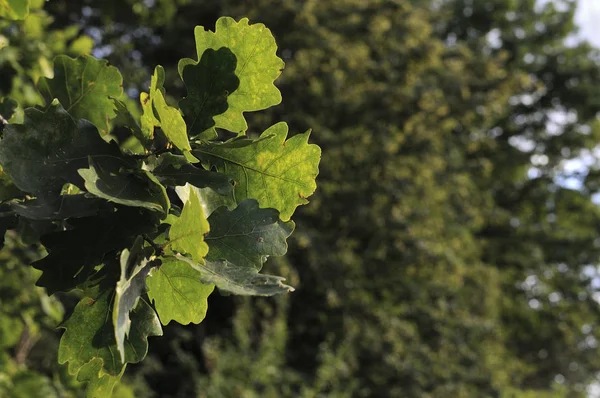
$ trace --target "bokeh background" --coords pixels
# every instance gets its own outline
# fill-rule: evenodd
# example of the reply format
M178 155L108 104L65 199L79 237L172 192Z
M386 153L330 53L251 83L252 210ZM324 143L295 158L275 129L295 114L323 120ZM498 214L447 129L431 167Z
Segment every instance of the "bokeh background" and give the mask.
M129 368L114 397L257 397L562 398L599 396L600 370L600 50L600 4L597 0L563 1L507 0L58 0L32 0L32 13L23 23L0 21L0 96L11 96L27 107L41 102L34 88L38 77L49 74L55 54L94 54L121 68L127 94L134 99L148 87L150 73L158 63L167 69L167 92L177 97L186 94L176 72L177 60L194 54L193 28L198 24L212 29L217 18L226 15L268 25L275 36L286 67L278 83L284 102L271 110L249 115L250 130L258 133L275 121L286 120L296 134L312 127L312 140L324 149L317 192L295 216L297 227L285 259L270 260L265 271L285 275L297 291L277 299L211 296L206 320L197 326L168 325L163 338L152 338L147 360ZM59 332L54 328L73 304L68 295L49 298L33 284L37 274L25 265L40 252L9 235L0 257L0 397L81 397L83 389L55 363Z

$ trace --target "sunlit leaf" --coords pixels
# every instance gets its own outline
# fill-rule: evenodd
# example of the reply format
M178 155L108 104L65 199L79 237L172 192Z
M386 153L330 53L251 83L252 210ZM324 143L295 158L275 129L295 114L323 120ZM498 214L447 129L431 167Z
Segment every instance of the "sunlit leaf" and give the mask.
M0 18L6 18L14 20L23 20L29 13L29 0L0 0Z
M263 24L249 24L248 18L243 18L238 22L228 16L217 19L215 32L205 31L203 27L199 26L195 28L196 49L199 61L207 49L217 50L223 47L228 48L235 56L237 61L235 73L239 80L239 87L227 97L228 109L222 114L215 117L216 126L237 133L243 134L247 129L247 124L242 112L262 110L281 103L281 94L272 82L280 75L285 63L276 54L277 48L273 35ZM186 69L192 64L199 62L188 59L182 59L179 65L179 73L183 78Z
M255 198L262 207L274 208L280 211L282 220L289 220L297 206L308 203L307 199L316 189L315 179L318 173L318 166L321 152L319 147L313 144L308 144L309 132L296 135L286 141L288 126L282 122L269 127L258 140L238 140L222 144L205 144L192 151L196 157L207 160L216 167L218 171L230 177L235 181L234 196L237 203L249 198Z
M107 61L95 59L91 56L81 56L75 59L61 54L54 59L54 77L51 79L43 77L38 81L38 87L48 104L56 97L74 119L87 119L96 126L102 134L107 134L110 126L109 121L115 117L114 104L110 97L120 97L122 93L122 77L118 69L108 65Z
M167 258L161 266L153 270L147 281L149 298L153 301L163 326L173 320L181 324L199 323L204 319L207 309L207 299L214 289L214 285L202 283L200 272L188 263L172 258Z
M145 301L141 300L131 314L131 328L125 346L124 362L118 352L112 322L112 303L115 294L114 290L107 289L81 299L75 308L73 313L61 326L65 331L60 341L58 359L61 364L68 363L68 370L70 374L77 375L80 381L90 382L95 390L112 390L114 377L120 377L127 363L136 363L142 360L146 355L148 347L148 337L162 335L162 328L155 312Z
M208 251L208 247L204 240L205 234L209 232L209 226L196 193L192 193L183 208L180 217L176 218L169 231L168 238L169 240L168 245L170 249L176 252L184 254L188 254L197 262L202 262Z

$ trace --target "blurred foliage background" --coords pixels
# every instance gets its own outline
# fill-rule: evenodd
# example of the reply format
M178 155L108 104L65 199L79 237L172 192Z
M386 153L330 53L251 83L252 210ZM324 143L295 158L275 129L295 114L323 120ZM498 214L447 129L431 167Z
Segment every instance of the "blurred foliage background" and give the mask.
M585 42L567 47L565 40L574 34L574 0L538 3L534 0L193 0L33 0L29 18L19 23L0 21L0 96L10 96L26 107L40 102L34 88L38 77L50 74L54 55L91 53L121 68L127 94L135 100L147 86L155 64L165 65L167 93L186 94L176 71L178 59L194 55L193 28L198 24L212 29L218 16L226 15L268 25L275 36L286 67L278 82L284 101L273 110L251 115L251 130L260 131L276 120L287 120L293 133L313 129L312 141L324 148L318 189L310 204L296 212L297 227L287 258L267 264L267 271L283 273L298 290L286 297L245 299L212 295L206 320L198 326L168 326L164 337L151 340L149 357L141 364L130 367L115 397L405 397L409 398L466 397L586 397L600 376L600 268L600 208L597 203L600 189L600 52ZM55 363L59 333L53 328L62 318L68 297L49 298L32 284L37 274L23 264L42 253L8 235L0 259L0 397L81 397L81 388Z

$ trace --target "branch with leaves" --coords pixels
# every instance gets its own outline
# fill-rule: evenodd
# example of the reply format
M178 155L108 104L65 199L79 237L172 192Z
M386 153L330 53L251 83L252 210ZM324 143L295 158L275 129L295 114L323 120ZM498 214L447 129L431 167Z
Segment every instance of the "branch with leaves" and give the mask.
M54 78L41 78L37 86L47 103L42 107L25 109L22 123L6 123L0 142L2 233L14 229L34 235L49 253L31 265L43 272L37 283L51 294L77 290L83 295L70 317L60 326L65 329L59 348L59 363L67 363L69 372L88 385L88 397L108 397L128 364L141 361L146 355L149 337L162 335L162 326L174 321L183 324L200 323L206 315L208 297L215 289L230 294L270 296L294 290L280 277L259 273L268 257L285 255L288 238L294 229L292 214L315 190L321 149L308 142L309 132L289 138L286 123L276 123L254 140L245 136L248 126L243 113L262 110L280 103L282 95L273 83L284 67L271 32L263 25L221 17L212 33L196 27L197 59L183 59L179 64L179 73L188 91L177 107L167 104L163 68L157 65L148 92L140 95L141 116L138 120L130 111L131 101L122 94L122 77L118 69L90 56L75 58L60 56L54 60ZM0 103L1 122L11 119L17 104L4 98ZM237 136L224 142L218 137L223 129ZM117 141L114 130L126 131Z

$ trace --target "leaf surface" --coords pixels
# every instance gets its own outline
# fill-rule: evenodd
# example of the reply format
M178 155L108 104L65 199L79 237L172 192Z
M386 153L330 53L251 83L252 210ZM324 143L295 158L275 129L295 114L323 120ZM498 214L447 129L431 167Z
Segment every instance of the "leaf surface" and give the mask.
M183 151L189 151L191 148L187 134L187 128L181 112L177 109L172 107L167 104L161 91L156 89L152 94L152 101L157 113L161 128L165 135L173 145Z
M120 100L115 98L111 98L114 104L116 116L114 120L114 124L118 126L122 126L130 130L134 137L136 137L145 148L148 145L152 139L152 135L147 130L143 131L129 110L124 102Z
M221 207L213 212L208 220L212 228L205 240L209 247L209 251L206 260L212 261L225 259L236 266L254 268L260 270L269 256L283 256L287 251L287 244L286 239L292 234L295 224L291 221L285 223L279 220L279 212L274 209L260 209L256 200L243 200L235 210L230 211L225 207Z
M240 267L225 260L213 261L208 261L204 264L196 264L191 260L186 257L176 254L176 258L189 264L196 268L201 273L201 281L206 284L213 284L223 292L239 295L268 296L287 293L295 290L292 287L284 284L285 279L281 277L263 274L260 274L256 268L250 267Z
M81 367L76 377L79 382L87 382L86 391L86 398L102 398L111 397L115 386L120 380L125 370L125 366L119 375L113 375L103 370L103 360L99 358L95 358Z
M228 109L227 97L236 90L239 84L239 80L234 72L236 68L236 56L228 49L223 47L217 50L206 49L202 55L200 61L196 64L187 65L182 72L182 77L187 89L187 95L179 104L187 123L188 133L192 136L201 134L215 125L213 117L223 113Z
M138 236L131 250L125 249L121 252L120 261L121 271L120 278L116 285L115 296L113 307L112 318L117 346L122 362L125 362L125 336L129 334L131 325L130 313L137 304L140 297L146 289L146 277L153 268L160 264L160 260L152 259L153 249L143 247L144 240Z
M152 172L162 184L170 186L182 186L189 183L199 188L209 187L217 192L221 194L231 193L233 189L232 182L228 177L222 174L212 171L205 170L201 165L196 166L190 163L184 156L165 153L156 159Z
M71 218L77 218L95 216L101 209L108 210L111 208L103 200L83 194L78 194L74 195L63 195L52 201L46 201L38 199L27 200L23 202L10 204L12 210L21 216L33 220L61 220Z
M23 20L29 13L29 0L0 0L0 18L6 18L14 20Z
M190 192L194 191L198 196L201 205L205 215L210 216L218 207L225 206L230 209L234 209L236 205L232 196L233 192L229 194L225 195L220 194L210 188L198 188L187 183L185 186L176 186L175 191L184 204L189 199Z
M316 189L315 179L317 175L321 151L317 145L307 143L310 132L296 135L286 141L288 128L286 123L281 122L270 127L256 140L237 140L221 144L204 144L193 151L194 156L207 160L220 172L232 178L236 183L234 189L234 197L237 203L249 198L255 198L262 207L279 209L283 221L289 220L297 206L308 203L307 199Z
M153 233L160 220L151 212L132 207L124 207L106 216L100 216L69 220L72 229L49 234L42 237L41 242L46 248L49 254L45 257L33 263L33 267L44 272L35 284L46 288L49 295L59 291L69 291L90 277L95 271L95 266L101 264L108 253L130 246L138 235ZM90 235L95 238L90 241Z
M195 193L191 193L188 200L185 204L181 213L180 217L176 218L169 231L169 242L166 244L174 251L183 254L189 254L197 262L203 263L208 250L208 246L204 240L205 234L209 232L209 224L205 216L198 197Z
M65 331L60 341L58 359L61 364L68 363L68 370L71 375L78 375L78 380L91 382L95 389L102 388L112 389L112 387L105 385L113 380L101 380L106 376L120 377L126 363L136 363L142 360L146 355L148 347L147 337L162 335L162 328L155 312L145 301L141 299L131 315L132 324L125 346L124 362L118 353L112 322L112 305L114 298L114 290L108 289L96 294L82 298L75 308L72 314L61 326Z
M168 140L176 147L183 151L190 151L191 149L188 137L186 124L180 111L177 109L168 105L165 99L165 91L163 87L165 76L164 68L160 65L155 68L151 81L150 93L141 93L140 100L142 107L141 127L143 136L154 137L154 127L161 127L162 131Z
M118 160L121 156L119 148L103 141L94 126L83 120L76 123L60 104L54 103L45 112L32 108L25 110L24 124L10 124L6 126L3 139L0 143L0 163L15 185L21 190L43 198L57 198L64 184L70 182L82 188L83 182L76 170L87 167L89 157L97 160L109 158Z
M160 184L152 174L144 170L111 172L103 170L102 166L97 164L90 158L89 168L85 169L80 169L79 173L85 182L85 187L87 191L99 197L122 205L146 208L150 210L160 211L166 214L170 206L169 199L167 195L165 187Z
M167 258L161 266L153 270L147 281L149 298L153 301L163 326L168 324L172 320L184 325L191 323L198 324L205 318L207 309L207 299L214 289L214 285L201 283L201 274L198 270L187 263L173 258Z
M8 121L13 115L18 105L17 102L7 97L0 99L0 117L1 117L6 121ZM1 132L1 127L0 130Z
M43 76L38 83L38 88L49 105L55 97L75 119L87 119L98 128L102 134L108 134L110 125L109 121L115 117L114 104L110 97L120 97L122 93L122 77L118 69L113 66L108 66L108 62L104 60L99 60L91 56L81 56L75 59L64 55L59 55L54 60L54 77L50 79Z
M250 25L248 19L244 18L237 22L228 16L217 19L215 32L205 31L203 27L197 26L194 32L198 57L199 61L207 49L218 50L223 47L228 48L235 56L237 61L235 73L239 80L239 87L227 97L228 109L223 113L214 117L216 126L243 135L247 129L247 124L242 112L262 110L281 103L281 92L273 85L274 81L281 73L285 63L276 54L277 47L273 35L262 23ZM190 64L199 62L188 59L182 59L179 64L179 73L184 78L184 72Z

